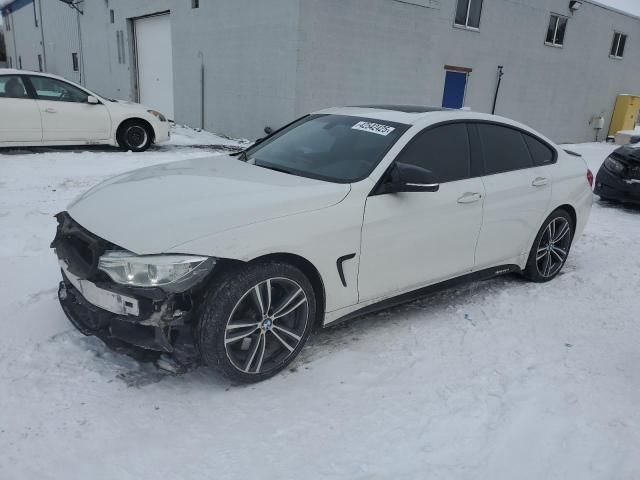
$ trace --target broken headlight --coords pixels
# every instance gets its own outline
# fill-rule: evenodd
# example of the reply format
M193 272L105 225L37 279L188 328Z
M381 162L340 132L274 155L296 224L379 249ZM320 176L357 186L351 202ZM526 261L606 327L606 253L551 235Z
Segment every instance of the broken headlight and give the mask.
M183 291L191 287L210 272L216 264L215 258L209 257L170 254L166 255L145 255L139 256L127 251L108 251L99 258L98 269L104 272L116 283L139 287L166 287L171 290Z

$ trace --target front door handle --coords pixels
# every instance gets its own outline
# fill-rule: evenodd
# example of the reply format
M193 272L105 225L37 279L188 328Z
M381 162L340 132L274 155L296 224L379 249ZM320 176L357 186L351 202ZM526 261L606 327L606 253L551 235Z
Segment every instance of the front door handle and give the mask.
M53 108L49 107L44 110L47 114L48 113L52 114L57 113L57 112L58 111Z
M462 196L458 198L457 202L463 204L467 204L476 202L482 199L482 195L480 193L474 192L467 192L462 195Z
M532 181L532 186L537 187L541 187L547 185L549 182L548 178L542 177L538 177Z

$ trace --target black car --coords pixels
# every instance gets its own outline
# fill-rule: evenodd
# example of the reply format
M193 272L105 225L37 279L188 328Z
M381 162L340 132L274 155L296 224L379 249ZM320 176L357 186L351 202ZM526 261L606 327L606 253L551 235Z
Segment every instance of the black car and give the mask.
M640 204L640 143L623 146L617 149L605 160L598 173L596 179L594 193L598 195L604 200L615 200L632 203Z

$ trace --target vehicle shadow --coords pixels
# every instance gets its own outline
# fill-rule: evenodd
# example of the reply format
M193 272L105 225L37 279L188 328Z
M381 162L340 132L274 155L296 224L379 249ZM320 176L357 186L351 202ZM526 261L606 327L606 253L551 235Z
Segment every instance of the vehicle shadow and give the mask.
M628 203L615 200L604 200L600 198L596 201L597 205L603 208L608 209L614 209L628 213L633 214L640 214L640 204Z

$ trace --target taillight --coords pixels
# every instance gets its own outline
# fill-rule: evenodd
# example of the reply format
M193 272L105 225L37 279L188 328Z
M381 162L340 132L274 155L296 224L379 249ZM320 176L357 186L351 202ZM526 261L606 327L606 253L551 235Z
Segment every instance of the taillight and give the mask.
M587 171L587 179L590 186L593 187L593 181L594 179L592 171L589 168Z

